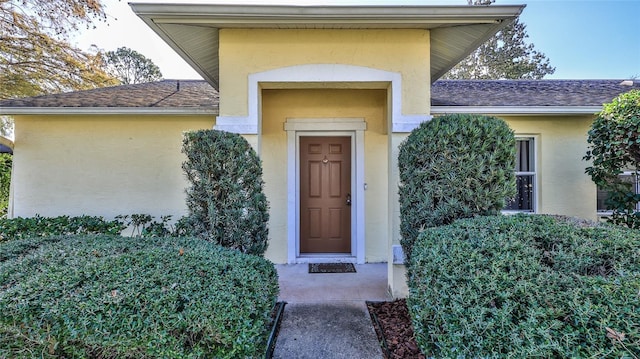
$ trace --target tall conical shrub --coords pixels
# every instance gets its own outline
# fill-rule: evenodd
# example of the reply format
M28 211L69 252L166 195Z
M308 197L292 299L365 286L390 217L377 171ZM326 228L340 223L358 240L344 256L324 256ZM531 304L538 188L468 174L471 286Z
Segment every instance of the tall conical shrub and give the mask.
M217 130L202 130L184 133L183 148L182 152L188 157L182 167L191 186L186 191L187 196L186 200L189 212L186 223L197 236L227 247L233 248L246 253L263 255L268 245L268 203L263 191L262 169L260 159L247 141L239 135Z
M452 114L439 117L423 123L410 134L400 146L398 159L401 185L399 190L401 221L401 242L406 259L410 258L413 243L424 228L446 225L457 219L498 213L505 205L506 200L514 196L516 191L515 178L515 140L514 133L503 120L493 117L462 114Z

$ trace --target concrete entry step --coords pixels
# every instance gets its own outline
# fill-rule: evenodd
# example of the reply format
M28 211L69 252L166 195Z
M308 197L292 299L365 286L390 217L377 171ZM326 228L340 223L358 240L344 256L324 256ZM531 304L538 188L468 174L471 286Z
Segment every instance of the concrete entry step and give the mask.
M293 303L285 305L285 310L275 348L273 358L282 359L370 359L383 357L365 302L333 302L331 303Z
M383 301L392 299L388 293L387 268L387 263L375 263L373 264L356 264L356 273L308 273L308 264L276 265L279 277L280 293L278 300L290 303L324 303L338 301Z

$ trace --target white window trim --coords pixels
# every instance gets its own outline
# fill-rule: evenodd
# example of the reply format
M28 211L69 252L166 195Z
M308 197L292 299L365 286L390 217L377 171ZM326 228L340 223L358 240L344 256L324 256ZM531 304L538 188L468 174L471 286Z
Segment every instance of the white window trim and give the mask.
M365 262L365 224L364 181L364 133L367 124L363 118L323 118L319 119L307 118L288 118L285 123L284 128L287 133L287 237L287 259L290 264L299 263L320 262L328 260L353 262L361 264ZM301 256L299 245L300 216L299 199L299 171L300 167L299 154L299 140L300 136L349 136L352 140L352 182L351 186L352 204L351 255L342 254L310 255Z
M534 214L538 213L538 208L540 196L540 164L538 158L539 146L540 142L539 135L529 134L516 134L515 136L516 140L520 138L529 138L533 139L533 144L534 164L535 172L514 172L516 176L519 175L533 175L534 190L533 197L533 207L531 211L527 210L502 210L502 214L518 214L522 213L527 214Z

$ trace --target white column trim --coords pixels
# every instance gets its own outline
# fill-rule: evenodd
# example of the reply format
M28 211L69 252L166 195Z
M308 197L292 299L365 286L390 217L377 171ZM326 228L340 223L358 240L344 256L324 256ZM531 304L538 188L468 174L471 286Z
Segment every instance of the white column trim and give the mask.
M398 72L393 72L359 66L336 64L308 64L280 68L252 74L248 76L247 92L248 96L248 116L218 116L215 128L242 134L260 134L260 89L265 88L297 88L299 84L304 83L304 88L327 88L327 83L335 83L350 84L345 88L372 88L389 89L391 101L391 132L409 132L418 126L422 122L430 120L432 116L424 114L418 114L404 115L402 109L402 75Z
M287 246L288 251L287 258L288 263L295 263L308 261L308 259L300 259L299 242L299 203L298 199L299 187L299 136L304 135L347 136L352 137L352 203L356 204L352 208L352 256L356 263L365 263L365 220L364 181L364 133L367 124L363 118L336 118L316 119L306 118L304 119L287 119L283 127L287 133Z
M355 171L355 189L351 189L356 196L354 200L356 204L352 218L355 218L357 224L354 227L356 242L356 251L355 251L357 263L365 263L365 247L366 243L365 238L365 213L366 209L365 204L365 181L365 177L364 156L365 152L364 147L364 130L355 130L355 146L352 147L355 149L355 163L354 167Z

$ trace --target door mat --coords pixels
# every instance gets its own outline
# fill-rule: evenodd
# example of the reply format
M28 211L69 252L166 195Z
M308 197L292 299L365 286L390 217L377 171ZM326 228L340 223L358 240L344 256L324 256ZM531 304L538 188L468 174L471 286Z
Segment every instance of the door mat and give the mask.
M351 263L309 263L309 273L356 273L355 266Z

